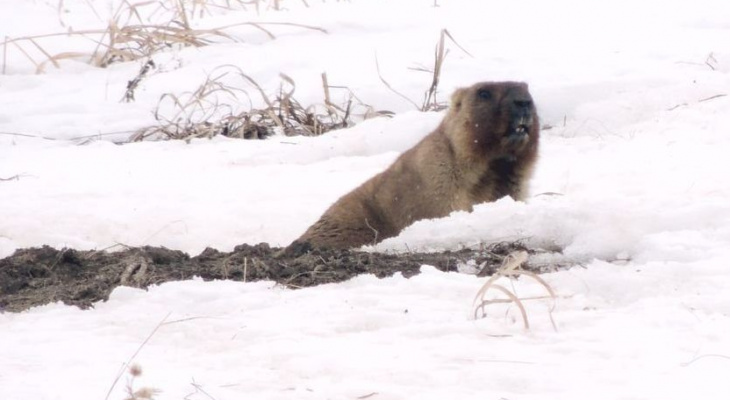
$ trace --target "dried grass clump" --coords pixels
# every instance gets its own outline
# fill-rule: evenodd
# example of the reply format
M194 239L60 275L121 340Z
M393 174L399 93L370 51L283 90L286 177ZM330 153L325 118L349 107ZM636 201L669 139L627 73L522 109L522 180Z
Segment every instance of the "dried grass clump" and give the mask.
M271 98L255 80L236 67L230 65L216 68L194 92L179 95L168 93L162 96L155 112L155 118L159 124L136 131L129 140L138 141L149 139L180 139L187 140L218 135L247 139L264 139L277 132L291 137L296 135L315 136L334 130L352 126L355 118L369 118L374 116L389 115L387 111L376 111L361 102L351 93L344 106L338 106L330 100L330 89L339 87L329 86L326 74L321 74L325 100L322 104L303 106L294 96L296 85L293 79L284 74L280 74L282 82L275 97ZM246 87L253 88L266 107L238 111L235 106L245 97L252 104L251 98Z
M3 62L2 73L6 72L8 51L11 47L19 51L31 62L35 65L37 73L43 73L49 63L58 69L60 61L67 59L84 59L94 66L104 67L117 62L132 61L147 58L156 53L173 48L206 46L220 40L237 41L234 35L228 32L231 28L247 26L262 32L271 39L276 38L270 27L279 26L291 26L328 33L323 28L292 23L267 23L243 22L207 29L195 29L190 22L190 16L205 13L207 1L194 0L190 9L183 0L153 0L133 4L125 0L121 3L104 29L95 29L54 33L16 38L6 37L3 43ZM94 50L90 53L67 51L53 54L42 46L43 39L60 36L77 37L87 39L97 44ZM228 0L227 6L249 4L241 1L232 2ZM149 23L154 16L164 22L158 23Z
M525 251L515 251L506 256L503 261L502 267L487 280L477 293L474 300L475 305L474 314L474 318L479 318L480 310L482 318L486 316L486 307L492 304L514 303L519 310L522 317L524 328L529 330L530 326L526 309L523 302L529 300L535 300L550 299L552 302L548 312L553 328L557 330L557 327L552 317L552 312L555 307L556 296L551 286L537 274L519 268L528 260L528 253ZM518 296L514 288L511 290L504 286L495 282L502 278L516 278L520 276L525 276L538 282L547 292L549 296L523 297ZM486 293L496 290L508 298L486 298Z

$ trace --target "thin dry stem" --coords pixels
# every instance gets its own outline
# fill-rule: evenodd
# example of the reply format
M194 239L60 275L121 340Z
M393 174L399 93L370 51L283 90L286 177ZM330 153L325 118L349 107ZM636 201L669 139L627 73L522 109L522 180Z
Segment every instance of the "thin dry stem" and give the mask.
M478 291L474 299L475 306L474 313L474 317L478 319L479 311L485 314L486 306L499 303L514 303L518 308L522 316L523 322L525 329L529 329L529 322L523 302L529 300L545 299L550 298L552 302L548 312L551 323L554 329L557 330L557 326L551 314L555 310L557 296L552 288L543 278L532 272L519 269L528 260L528 253L525 251L516 251L507 255L503 261L503 266L487 280ZM526 276L538 282L547 292L549 296L525 297L521 298L514 292L495 282L502 277L510 278L514 278L519 276ZM508 297L508 299L485 299L485 295L492 289L495 289Z
M376 53L375 57L376 69L378 76L382 83L390 90L397 95L410 103L417 109L419 109L419 106L412 100L403 94L394 89L385 79L382 75L380 70L378 58Z
M7 58L7 52L8 36L5 36L4 42L3 45L3 60L2 73L4 76L6 72Z
M446 40L447 38L466 54L471 56L471 54L458 44L450 33L444 28L440 34L439 40L436 45L434 57L434 66L432 72L425 67L415 69L417 70L431 73L431 84L424 94L424 99L420 107L416 102L394 89L385 79L381 74L377 54L375 58L376 64L376 69L381 82L391 91L407 101L420 111L440 111L448 107L444 103L437 101L436 97L445 59L448 52L446 48Z
M128 370L131 364L136 357L155 334L165 323L171 314L172 313L168 313L155 327L128 360L124 364L122 368L110 387L105 399L108 400L113 390L125 371Z

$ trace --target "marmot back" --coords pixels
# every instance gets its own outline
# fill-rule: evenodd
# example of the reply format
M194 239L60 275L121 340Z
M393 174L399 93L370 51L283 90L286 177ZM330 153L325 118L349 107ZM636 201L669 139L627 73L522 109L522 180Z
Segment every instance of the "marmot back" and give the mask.
M526 84L518 82L484 82L456 90L452 96L450 108L440 125L415 146L402 154L388 169L372 178L338 200L298 239L289 246L288 250L297 251L312 247L350 248L373 244L397 235L407 226L418 220L443 217L457 210L471 211L474 204L494 201L506 195L523 201L527 194L527 185L536 161L539 141L539 122L535 106Z

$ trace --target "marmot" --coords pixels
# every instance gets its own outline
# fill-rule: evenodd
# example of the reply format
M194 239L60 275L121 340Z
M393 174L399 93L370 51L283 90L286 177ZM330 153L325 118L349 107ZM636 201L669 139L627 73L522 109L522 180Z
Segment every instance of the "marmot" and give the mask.
M471 211L474 204L494 201L506 195L520 201L526 197L527 184L536 161L539 137L539 124L535 106L526 84L519 82L485 82L456 90L452 96L450 108L439 126L416 145L402 154L388 169L372 178L338 200L298 239L286 249L298 253L313 247L322 247L344 249L374 244L397 235L406 227L419 220L443 217L457 210Z

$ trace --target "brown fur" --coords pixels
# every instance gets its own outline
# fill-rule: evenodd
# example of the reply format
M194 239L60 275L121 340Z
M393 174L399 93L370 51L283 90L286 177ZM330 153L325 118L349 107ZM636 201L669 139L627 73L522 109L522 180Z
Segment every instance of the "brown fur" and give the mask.
M349 248L376 243L399 234L401 230L418 220L443 217L456 210L471 211L474 204L494 201L507 195L519 201L526 197L527 182L531 175L537 156L539 133L538 117L526 84L514 82L485 82L457 90L453 95L449 111L439 126L414 147L403 153L388 169L372 178L338 200L298 239L288 248L316 247ZM520 135L520 124L526 133Z

